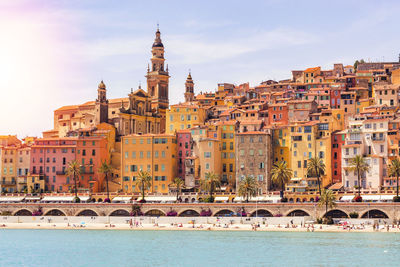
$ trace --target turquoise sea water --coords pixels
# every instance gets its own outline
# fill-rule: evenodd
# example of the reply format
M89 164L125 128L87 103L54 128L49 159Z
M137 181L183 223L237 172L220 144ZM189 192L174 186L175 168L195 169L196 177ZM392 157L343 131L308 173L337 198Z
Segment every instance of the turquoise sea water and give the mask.
M228 232L206 231L140 231L110 230L22 230L0 229L0 266L232 266L388 266L398 266L400 259L400 234L390 233L331 233L305 232L301 233L289 232Z

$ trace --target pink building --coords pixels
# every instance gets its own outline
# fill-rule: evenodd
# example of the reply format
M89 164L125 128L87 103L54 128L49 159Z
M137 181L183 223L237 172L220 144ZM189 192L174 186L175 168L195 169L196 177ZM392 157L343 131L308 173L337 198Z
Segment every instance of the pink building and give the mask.
M65 186L73 183L65 174L65 170L67 169L68 163L76 158L76 152L77 140L74 138L44 138L35 140L34 144L31 149L31 155L30 170L32 176L38 176L42 179L45 179L45 190L50 191L67 192L72 189Z
M177 138L177 163L178 177L179 177L184 180L185 178L185 159L189 156L191 156L192 144L191 138L191 134L190 130L181 130L176 132Z

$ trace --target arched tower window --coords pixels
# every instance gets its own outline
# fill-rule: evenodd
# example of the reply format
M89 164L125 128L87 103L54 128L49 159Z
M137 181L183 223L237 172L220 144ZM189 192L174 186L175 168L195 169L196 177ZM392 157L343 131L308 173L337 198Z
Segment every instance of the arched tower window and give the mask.
M153 71L157 70L156 69L156 64L153 64Z

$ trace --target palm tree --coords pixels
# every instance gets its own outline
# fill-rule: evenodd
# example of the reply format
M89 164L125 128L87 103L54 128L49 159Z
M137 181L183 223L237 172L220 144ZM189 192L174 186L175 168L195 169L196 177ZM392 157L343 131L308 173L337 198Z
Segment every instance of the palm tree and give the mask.
M142 198L141 202L145 202L145 191L149 189L151 185L152 179L152 178L148 172L140 170L138 173L138 177L137 178L135 184L139 187L142 194Z
M210 202L213 202L213 194L216 189L221 187L221 182L218 175L214 173L210 172L207 172L205 175L205 179L201 181L201 185L202 189L208 192L209 192L209 198Z
M271 170L272 178L273 183L282 185L281 186L280 196L282 200L284 197L284 193L285 183L286 183L291 179L292 175L292 170L288 167L286 162L284 161L279 161L281 162L275 164Z
M246 202L250 201L249 200L249 197L252 197L257 195L258 188L259 186L255 178L251 176L246 176L239 184L238 195L241 197L246 198Z
M392 177L396 177L397 180L396 185L396 201L400 200L399 199L399 186L400 168L400 160L397 158L396 158L392 160L389 166L389 176Z
M81 166L76 160L72 160L74 161L69 162L67 167L67 171L66 172L67 176L72 177L74 178L75 190L75 197L74 201L76 202L80 202L80 200L77 194L77 177L80 176L81 172Z
M310 177L314 176L317 178L318 190L320 197L321 195L321 184L320 179L321 175L323 175L325 171L325 165L322 160L322 159L318 157L313 157L315 158L310 158L308 161L307 168L307 172Z
M184 182L181 178L177 177L176 177L170 185L171 186L176 188L176 202L178 202L179 195L181 191L182 187L185 187Z
M98 170L98 172L104 175L105 177L106 183L107 199L109 200L104 202L110 202L109 189L109 183L108 179L109 175L111 175L112 172L112 168L111 164L107 163L107 161L103 161L100 166Z
M332 190L329 190L323 189L322 193L318 202L318 205L321 206L325 206L326 211L325 214L327 214L328 210L328 208L331 209L335 207L336 205L336 201L335 203L336 198Z
M350 163L349 161L350 166L348 169L357 173L358 183L358 196L361 196L361 175L364 173L369 171L370 169L370 167L366 162L364 157L360 155L356 155L354 158L350 159Z

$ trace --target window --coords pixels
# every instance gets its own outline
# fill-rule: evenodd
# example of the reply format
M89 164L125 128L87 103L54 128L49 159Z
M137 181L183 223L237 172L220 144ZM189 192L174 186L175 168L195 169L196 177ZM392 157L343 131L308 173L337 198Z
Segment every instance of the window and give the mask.
M261 157L263 155L263 151L260 149L259 148L258 152Z
M132 158L136 158L136 151L132 151Z
M144 152L142 151L140 151L140 158L143 158L144 156Z
M211 152L204 152L204 157L207 158L211 158Z
M158 164L155 164L154 167L155 171L158 171Z
M162 158L165 158L166 154L165 151L162 151L162 156L161 154Z
M301 168L301 161L298 161L298 168Z
M250 156L254 156L254 151L255 150L251 149L249 151Z
M129 157L129 153L127 152L125 152L125 158L128 158Z
M260 162L259 167L260 169L264 169L265 164L263 163L265 162Z

